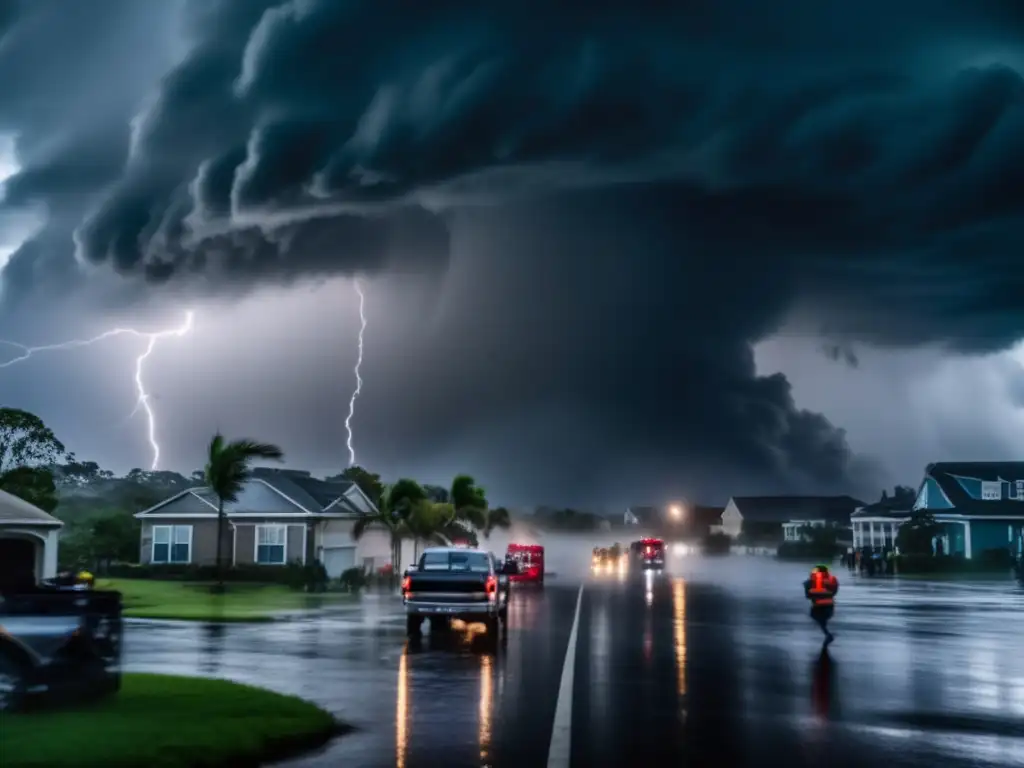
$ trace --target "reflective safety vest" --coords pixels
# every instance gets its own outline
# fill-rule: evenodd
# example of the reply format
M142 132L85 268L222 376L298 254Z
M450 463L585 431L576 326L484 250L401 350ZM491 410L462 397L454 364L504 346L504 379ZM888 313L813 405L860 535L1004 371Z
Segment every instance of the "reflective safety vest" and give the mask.
M811 584L807 594L811 598L813 606L830 606L834 605L834 596L837 584L835 577L817 570L811 576Z

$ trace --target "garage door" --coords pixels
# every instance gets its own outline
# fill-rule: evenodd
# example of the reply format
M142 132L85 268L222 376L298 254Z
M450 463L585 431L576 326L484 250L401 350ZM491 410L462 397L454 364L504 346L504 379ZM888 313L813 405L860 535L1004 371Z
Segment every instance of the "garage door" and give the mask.
M323 563L330 578L338 578L344 571L354 567L356 563L356 547L337 547L323 549Z
M36 566L36 544L31 540L16 538L0 538L0 588L12 588L29 586L35 584Z

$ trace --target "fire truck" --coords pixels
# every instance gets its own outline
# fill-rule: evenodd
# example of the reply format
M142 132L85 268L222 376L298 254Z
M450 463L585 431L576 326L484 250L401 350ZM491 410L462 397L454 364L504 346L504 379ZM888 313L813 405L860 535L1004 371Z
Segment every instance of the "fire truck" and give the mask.
M544 547L540 545L533 545L510 543L505 556L506 563L513 560L518 566L518 572L509 576L510 581L518 583L531 583L543 587L545 568Z

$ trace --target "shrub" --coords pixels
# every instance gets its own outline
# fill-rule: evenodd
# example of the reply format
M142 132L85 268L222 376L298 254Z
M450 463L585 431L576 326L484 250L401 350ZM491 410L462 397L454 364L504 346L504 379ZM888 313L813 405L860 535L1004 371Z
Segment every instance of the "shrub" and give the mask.
M732 539L727 534L721 533L710 533L702 540L702 551L708 555L725 555L730 553L732 544Z
M358 592L367 586L368 580L366 573L361 567L354 567L346 570L341 574L340 579L341 587L347 591L354 592Z

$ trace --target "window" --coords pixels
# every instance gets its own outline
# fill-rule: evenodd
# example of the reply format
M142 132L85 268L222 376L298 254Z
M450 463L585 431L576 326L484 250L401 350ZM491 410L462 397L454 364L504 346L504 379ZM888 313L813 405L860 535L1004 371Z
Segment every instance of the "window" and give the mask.
M1000 500L1002 497L1001 489L1002 483L998 481L983 481L981 485L981 498L984 500Z
M420 563L420 569L424 571L466 571L482 573L490 572L491 562L487 554L476 552L456 552L429 552L424 554Z
M181 526L154 526L152 530L153 538L151 562L155 564L186 564L191 562L192 526L183 525Z
M285 525L263 525L256 527L256 549L255 558L257 564L267 564L280 565L286 563L287 529Z

